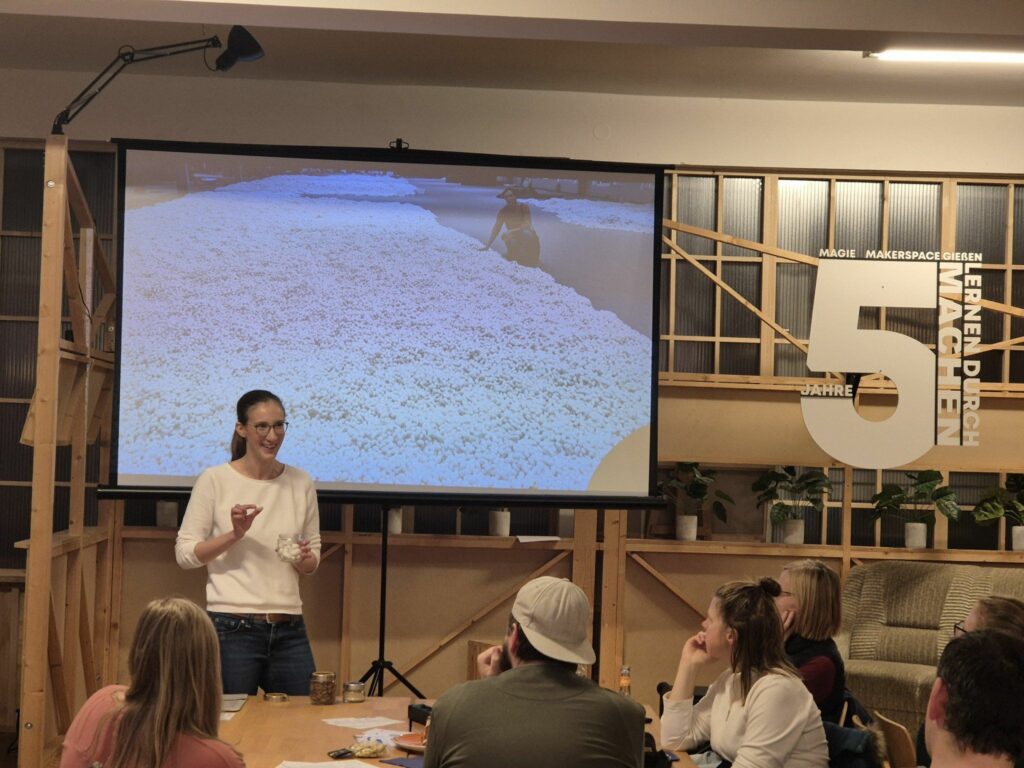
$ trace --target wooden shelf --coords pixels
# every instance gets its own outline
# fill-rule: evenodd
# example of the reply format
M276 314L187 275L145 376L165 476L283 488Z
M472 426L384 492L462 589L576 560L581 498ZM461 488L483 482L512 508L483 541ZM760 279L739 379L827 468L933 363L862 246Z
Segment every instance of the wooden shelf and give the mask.
M1024 564L1024 552L998 550L936 549L908 549L900 547L870 547L856 546L850 548L850 557L856 560L883 560L996 564L1000 563L1017 564Z
M107 539L107 530L99 527L85 527L81 537L72 534L67 530L54 533L52 541L52 556L56 557L76 550L83 549L93 546ZM29 550L30 539L26 539L15 542L14 547L18 549Z
M705 554L746 555L777 557L801 557L840 558L843 550L837 545L789 545L770 543L716 541L712 540L684 541L657 539L626 539L626 551Z

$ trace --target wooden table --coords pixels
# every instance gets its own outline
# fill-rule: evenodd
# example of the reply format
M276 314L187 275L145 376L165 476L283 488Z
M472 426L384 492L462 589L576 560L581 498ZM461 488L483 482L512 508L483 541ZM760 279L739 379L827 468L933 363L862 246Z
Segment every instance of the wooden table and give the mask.
M407 709L409 704L420 700L405 696L368 698L364 703L320 706L310 704L308 697L293 697L282 703L265 702L261 696L251 696L230 721L222 721L219 736L242 753L248 768L275 768L284 760L316 762L329 760L327 751L348 746L354 742L359 731L326 724L323 719L350 717L390 717L401 722L380 727L391 730L408 730ZM692 768L693 764L688 755L680 754L680 760L674 764L680 768ZM403 750L389 749L384 758L408 756ZM366 762L379 764L379 760L360 758ZM344 761L339 761L338 768L344 768ZM414 723L415 731L423 727Z
M351 745L359 731L327 724L321 721L330 718L365 717L390 717L400 722L379 727L386 729L408 731L407 709L409 704L420 700L409 697L372 697L361 703L337 704L324 706L311 705L308 697L292 697L284 703L265 702L260 696L251 696L230 721L222 721L219 735L243 755L247 768L274 768L284 760L307 761L331 761L326 752ZM390 748L384 758L408 756L405 751ZM366 762L375 763L380 761L360 758ZM345 761L338 761L339 768L344 768ZM417 731L423 727L415 723Z

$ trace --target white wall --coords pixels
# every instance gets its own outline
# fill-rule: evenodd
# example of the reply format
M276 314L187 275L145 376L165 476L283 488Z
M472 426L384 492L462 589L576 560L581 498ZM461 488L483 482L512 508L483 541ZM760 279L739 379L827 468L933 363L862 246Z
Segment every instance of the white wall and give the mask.
M120 76L66 131L72 139L123 137L226 142L382 147L399 135L417 149L438 149L674 164L803 168L1024 174L1024 108L670 98L578 93L265 81L212 73L204 77ZM0 136L14 138L45 137L56 113L96 74L91 74L0 69Z

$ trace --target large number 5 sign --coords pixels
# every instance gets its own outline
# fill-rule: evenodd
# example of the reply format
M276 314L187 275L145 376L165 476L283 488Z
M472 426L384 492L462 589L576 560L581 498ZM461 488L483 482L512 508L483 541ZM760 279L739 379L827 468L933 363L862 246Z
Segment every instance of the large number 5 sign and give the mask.
M820 259L818 266L807 362L810 371L821 372L881 373L893 381L898 391L898 403L894 413L884 421L867 421L856 412L852 398L802 396L801 407L808 431L819 446L837 460L862 468L887 468L909 463L925 454L935 443L935 404L936 358L931 350L909 337L892 331L859 329L858 324L860 307L911 307L932 308L937 306L937 263L850 261Z

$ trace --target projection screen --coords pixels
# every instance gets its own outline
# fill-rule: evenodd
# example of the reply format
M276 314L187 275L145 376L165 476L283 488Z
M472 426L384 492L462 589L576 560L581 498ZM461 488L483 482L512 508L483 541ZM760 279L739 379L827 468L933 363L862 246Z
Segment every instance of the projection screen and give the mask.
M270 389L284 401L289 426L279 459L311 472L319 490L357 499L378 494L430 499L466 496L588 502L647 498L652 490L656 379L655 306L662 177L655 167L443 153L190 144L123 140L119 141L122 202L120 302L113 475L120 490L188 489L203 468L226 461L237 397L251 388Z

